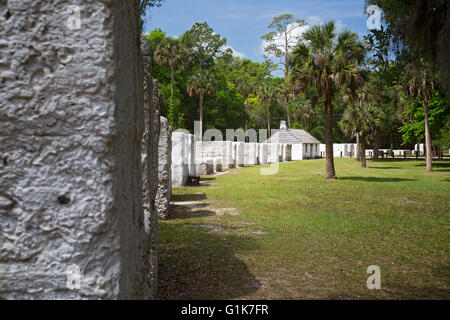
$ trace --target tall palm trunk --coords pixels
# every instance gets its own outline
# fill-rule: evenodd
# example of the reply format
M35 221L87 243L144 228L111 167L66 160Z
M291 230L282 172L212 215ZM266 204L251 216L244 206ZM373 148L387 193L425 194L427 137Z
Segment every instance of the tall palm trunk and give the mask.
M289 99L287 95L285 98L285 106L287 118L287 127L290 128L291 128L290 114L289 111Z
M425 125L425 133L426 153L426 160L427 172L432 172L432 145L430 133L429 123L428 102L428 98L429 97L425 96L424 101Z
M366 160L366 154L365 139L365 135L363 134L361 134L360 146L361 154L360 152L361 160L361 166L362 168L366 168L367 167Z
M324 115L325 113L325 131L326 153L326 179L331 180L337 179L335 172L334 162L333 147L333 143L332 128L333 124L332 119L332 98L331 89L327 87Z
M270 138L271 134L270 118L270 103L268 103L267 108L267 121L268 131L267 135L268 133L268 138Z
M199 131L201 136L201 140L203 140L203 104L204 96L205 95L201 94L199 96L199 106L200 126Z

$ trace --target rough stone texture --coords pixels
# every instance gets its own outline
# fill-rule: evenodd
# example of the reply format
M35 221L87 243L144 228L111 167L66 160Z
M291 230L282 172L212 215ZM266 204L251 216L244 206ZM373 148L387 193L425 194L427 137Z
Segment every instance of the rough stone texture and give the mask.
M257 165L257 143L245 143L244 148L244 164L247 165Z
M149 257L150 267L149 274L152 290L152 294L155 299L157 298L158 270L159 259L158 258L158 211L156 203L156 199L158 190L158 149L160 129L160 104L158 94L158 89L156 81L152 79L152 54L150 42L145 38L141 38L141 48L143 60L143 68L144 72L143 76L144 98L144 132L141 146L142 158L142 177L143 183L142 192L145 222L145 230L148 235Z
M260 143L259 148L259 164L264 165L268 164L268 145L265 143Z
M241 142L233 142L233 145L235 149L235 167L244 167L245 159L245 143Z
M185 165L185 160L186 156L185 155L186 151L185 136L186 134L182 132L172 132L172 162L171 166L172 178L172 187L179 187L184 185L187 183L188 173L189 173L188 166Z
M158 214L161 219L170 219L170 214L169 210L171 197L171 150L172 146L171 139L171 129L167 119L161 116L160 127L160 132L158 150L158 190L156 200L156 207Z
M1 0L0 6L0 153L3 160L0 164L0 299L108 299L151 298L152 294L146 275L148 269L146 239L141 194L141 164L140 153L143 124L140 115L143 107L141 62L137 35L136 2L104 0L91 1L71 0L70 5L79 5L82 10L82 25L80 30L70 30L66 27L68 0L5 1ZM76 281L67 283L74 274ZM81 271L77 278L77 267Z
M281 145L277 143L268 143L268 163L275 163L280 161L280 154Z
M194 135L190 134L186 134L184 138L185 140L185 160L184 160L187 167L187 175L190 176L196 176L196 168L195 164L196 156L196 140Z
M196 164L198 169L202 164L206 164L208 160L214 160L215 163L220 164L220 170L217 169L217 165L214 170L218 171L230 168L234 166L234 163L232 157L232 142L228 141L200 141L196 143Z

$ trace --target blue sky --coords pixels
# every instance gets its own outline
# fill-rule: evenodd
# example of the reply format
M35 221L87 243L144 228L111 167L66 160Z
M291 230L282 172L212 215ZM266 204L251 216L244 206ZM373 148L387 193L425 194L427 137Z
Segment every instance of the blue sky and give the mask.
M263 44L260 37L269 31L267 26L275 16L284 13L292 13L299 19L305 19L310 25L331 20L335 20L340 28L348 28L362 35L368 32L366 24L367 16L364 15L364 0L165 0L161 8L152 8L145 25L146 32L159 27L169 35L177 37L190 28L196 22L201 22L205 21L220 35L227 38L227 44L235 50L237 55L246 57L255 61L263 61Z

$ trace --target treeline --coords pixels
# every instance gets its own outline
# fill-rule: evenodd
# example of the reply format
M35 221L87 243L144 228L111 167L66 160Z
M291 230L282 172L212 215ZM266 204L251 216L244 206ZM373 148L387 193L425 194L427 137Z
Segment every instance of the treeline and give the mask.
M159 83L163 113L169 120L172 127L193 130L194 120L200 120L204 129L213 128L223 130L230 128L277 129L281 120L287 120L289 127L304 129L329 146L334 142L357 141L363 149L370 146L377 153L377 148L399 148L412 149L414 144L428 141L430 152L438 153L445 148L449 148L450 115L446 81L449 68L438 61L443 61L440 51L424 39L415 41L403 28L406 20L412 19L410 13L425 8L433 13L433 5L417 0L422 6L410 5L410 12L404 10L400 0L391 6L384 1L367 1L380 5L385 11L385 26L380 30L373 30L362 39L350 30L337 30L334 22L311 26L299 38L294 36L294 29L305 25L304 21L287 14L276 16L269 26L270 32L262 37L267 44L266 51L269 56L263 64L243 58L234 57L231 49L226 49L226 39L215 33L207 23L197 23L178 38L169 37L160 29L156 29L145 36L151 41L154 53L153 74ZM444 26L439 24L446 17L439 14L426 23L435 25L425 27L438 33ZM327 153L327 177L334 178L334 166ZM276 69L284 70L284 78L279 78L271 76ZM436 33L436 41L444 41Z

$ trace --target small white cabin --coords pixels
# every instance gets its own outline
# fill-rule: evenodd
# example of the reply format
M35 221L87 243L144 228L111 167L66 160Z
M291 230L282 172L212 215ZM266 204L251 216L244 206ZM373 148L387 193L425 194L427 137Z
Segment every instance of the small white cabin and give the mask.
M280 130L271 136L266 142L269 143L276 143L292 145L292 160L296 160L315 159L320 157L320 146L321 142L307 132L303 130L299 129L288 129L285 121L281 121Z

